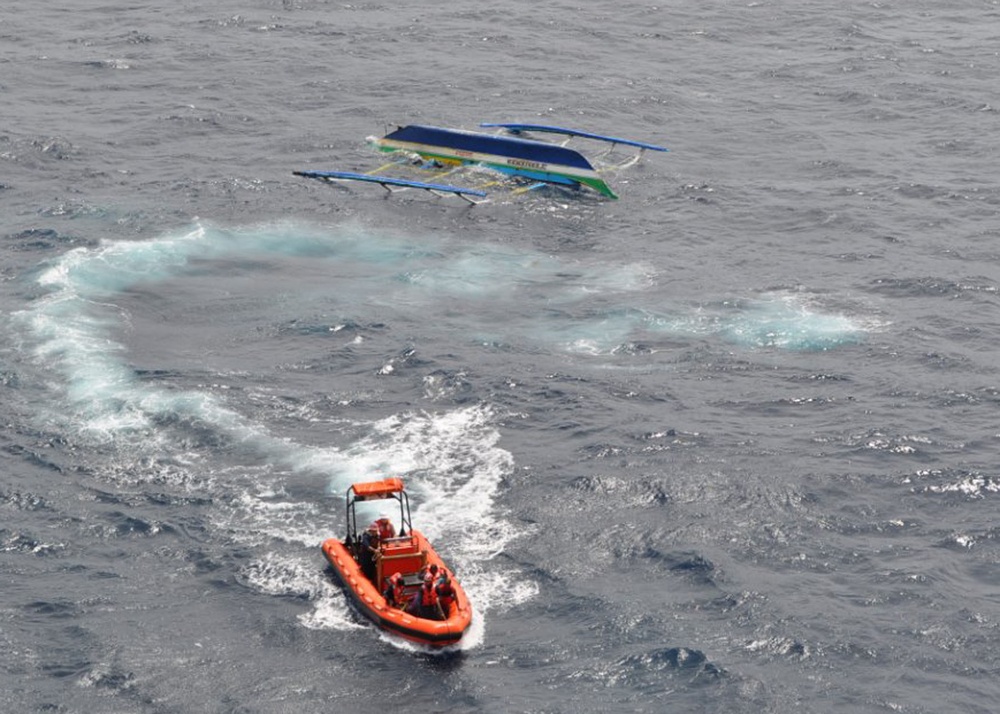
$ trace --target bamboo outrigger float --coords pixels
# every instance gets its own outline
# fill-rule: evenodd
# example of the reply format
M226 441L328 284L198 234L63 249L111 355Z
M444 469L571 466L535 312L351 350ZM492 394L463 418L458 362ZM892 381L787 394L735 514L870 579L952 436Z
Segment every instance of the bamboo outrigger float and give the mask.
M383 629L411 641L435 648L458 644L471 624L473 615L468 598L458 581L452 575L451 582L455 592L454 601L444 614L444 620L415 615L390 603L383 594L395 574L399 572L407 599L419 591L423 583L423 572L433 564L439 571L447 567L423 534L412 528L408 497L400 478L387 478L380 481L353 484L347 491L347 534L344 540L329 538L322 545L323 552L354 605L363 614ZM398 535L381 541L375 564L374 581L362 570L362 542L357 525L356 503L374 500L390 500L398 503L400 528Z
M587 189L611 199L619 198L604 179L606 172L622 169L637 163L646 150L665 152L666 148L648 143L550 125L511 123L481 123L481 127L498 129L501 133L494 134L422 125L411 125L400 127L382 137L369 137L368 142L379 151L413 158L412 163L425 174L433 176L434 182L383 175L383 171L401 164L389 164L367 173L339 171L294 171L295 175L329 182L358 181L379 184L389 192L411 188L422 189L438 195L455 195L473 204L482 202L488 194L479 187L468 188L437 181L465 167L483 167L520 182L516 193L549 185L576 190ZM574 137L609 144L606 151L590 158L566 144ZM607 164L604 160L618 145L639 150L625 162ZM560 144L531 138L536 134L556 135L564 137ZM492 186L500 182L491 181L484 186Z

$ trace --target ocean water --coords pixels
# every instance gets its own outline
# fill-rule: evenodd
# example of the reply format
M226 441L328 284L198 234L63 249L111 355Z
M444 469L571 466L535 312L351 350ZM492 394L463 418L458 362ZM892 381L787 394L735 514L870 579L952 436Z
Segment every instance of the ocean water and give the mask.
M466 712L995 712L1000 700L1000 370L999 8L996 1L828 2L353 3L312 0L111 5L83 0L71 4L17 2L0 13L0 584L0 710L7 712L222 713L417 711ZM331 187L293 177L293 169L369 170L378 164L363 138L406 122L473 128L482 120L558 124L670 146L612 179L619 202L544 190L470 206L457 199L364 186ZM454 565L476 608L476 624L462 648L435 655L382 634L354 612L327 570L318 544L344 531L343 494L350 482L391 475L406 479L417 523Z

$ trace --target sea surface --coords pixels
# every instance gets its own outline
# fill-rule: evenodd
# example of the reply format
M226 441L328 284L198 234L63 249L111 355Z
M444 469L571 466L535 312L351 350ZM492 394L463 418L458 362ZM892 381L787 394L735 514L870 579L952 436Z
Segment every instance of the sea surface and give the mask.
M1000 10L997 0L492 2L272 0L104 3L12 1L0 13L0 711L122 714L376 712L988 713L1000 708ZM474 129L483 121L557 124L669 146L610 179L621 200L555 191L495 192L485 205L365 185L331 186L293 176L293 170L370 170L381 163L364 138L410 122ZM406 479L417 525L454 566L475 607L475 626L460 649L435 654L384 635L353 610L327 568L318 545L345 532L344 491L351 482L393 475Z

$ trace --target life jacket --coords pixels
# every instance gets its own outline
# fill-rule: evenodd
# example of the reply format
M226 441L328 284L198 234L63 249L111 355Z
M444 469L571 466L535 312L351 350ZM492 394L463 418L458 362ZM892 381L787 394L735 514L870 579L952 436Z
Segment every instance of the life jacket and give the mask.
M386 586L384 590L383 595L389 604L402 608L405 604L405 593L404 584L399 573L395 573L392 577L388 578Z
M432 607L436 605L438 601L437 593L434 587L425 583L421 590L421 605L424 607Z
M380 538L383 540L395 537L395 529L391 522L387 519L383 520L380 519L374 523L377 526Z
M436 586L435 591L445 615L447 615L451 604L455 602L456 593L450 581L448 582L441 582Z
M392 581L392 591L394 602L401 607L405 604L405 587L402 578L400 577Z
M432 564L422 569L420 573L422 579L424 583L431 582L429 583L435 584L440 572L435 564Z

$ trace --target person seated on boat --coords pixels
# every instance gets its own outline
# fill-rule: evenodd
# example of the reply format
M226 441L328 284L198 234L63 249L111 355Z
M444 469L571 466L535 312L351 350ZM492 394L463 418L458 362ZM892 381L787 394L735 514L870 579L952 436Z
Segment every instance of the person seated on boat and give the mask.
M403 577L401 573L397 572L387 579L387 584L383 594L389 606L392 607L403 608L406 604Z
M422 600L423 586L421 589L414 593L411 597L405 609L408 613L422 618ZM430 566L426 565L421 568L418 573L418 579L422 586L433 581L429 568L433 566L436 570L437 565L431 564Z
M408 613L424 619L444 620L445 616L437 596L433 582L429 580L425 580L419 591L415 593L406 610Z
M435 590L442 614L446 617L449 615L451 607L455 602L456 598L456 592L449 576L446 570L441 568L441 576L436 585Z
M420 590L411 595L403 610L408 614L415 616L419 616L421 607L421 595Z
M383 541L395 537L396 533L395 529L388 515L383 514L374 522L379 532L379 536Z
M361 543L359 560L363 574L374 583L377 577L376 570L377 561L380 554L380 540L377 525L371 524L361 538Z
M428 582L435 583L438 578L438 567L436 563L432 563L423 567L420 572L419 575L422 582Z

